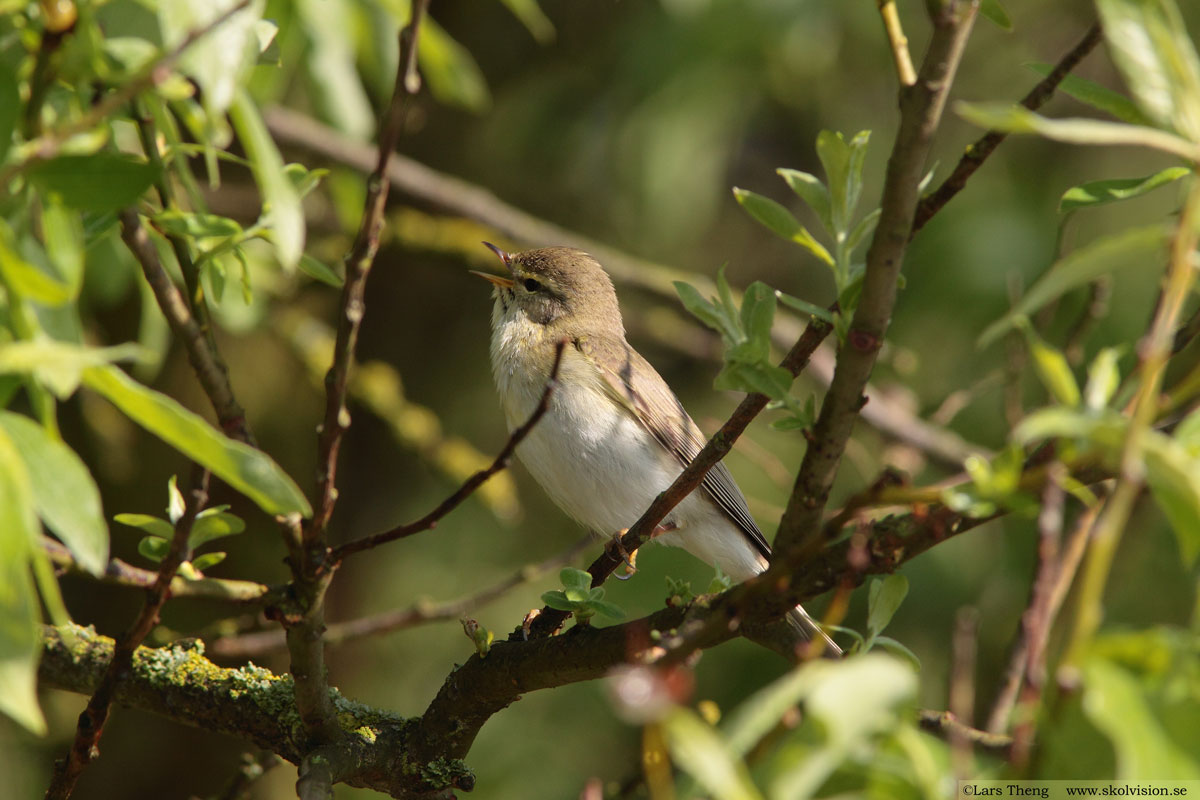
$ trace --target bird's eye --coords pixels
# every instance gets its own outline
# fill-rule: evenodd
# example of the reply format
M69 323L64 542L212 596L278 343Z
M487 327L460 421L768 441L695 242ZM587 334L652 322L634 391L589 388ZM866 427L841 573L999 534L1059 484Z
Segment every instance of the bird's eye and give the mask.
M523 285L526 290L530 292L537 292L541 287L541 283L534 279L528 278L523 281Z

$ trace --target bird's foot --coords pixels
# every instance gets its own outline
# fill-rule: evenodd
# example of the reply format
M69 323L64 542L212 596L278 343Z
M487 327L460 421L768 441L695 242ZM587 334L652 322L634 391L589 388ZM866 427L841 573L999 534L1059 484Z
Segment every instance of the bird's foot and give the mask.
M636 562L637 550L630 551L624 546L622 539L629 529L625 528L614 534L608 546L609 552L621 558L627 568L624 574L613 574L619 580L629 580L637 571ZM675 522L667 522L657 526L650 534L649 539L653 539L663 534L676 530L678 526Z

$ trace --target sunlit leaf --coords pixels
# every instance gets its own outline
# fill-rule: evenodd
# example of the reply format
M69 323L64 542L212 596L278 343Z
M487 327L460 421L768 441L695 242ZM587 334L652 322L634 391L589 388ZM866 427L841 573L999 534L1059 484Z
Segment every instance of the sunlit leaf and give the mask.
M1146 126L1082 118L1050 119L1034 113L1020 106L1004 104L969 104L959 102L955 107L956 112L966 120L981 127L1013 133L1036 134L1053 140L1086 145L1126 145L1152 148L1193 161L1200 160L1200 145L1169 132Z
M194 569L200 571L206 570L224 561L228 555L224 552L208 552L200 555L194 558L191 563Z
M835 262L829 253L788 210L774 200L748 190L734 188L734 196L750 215L780 237L799 244L828 265L832 266Z
M978 339L978 347L987 346L1015 324L1018 319L1028 316L1048 302L1073 289L1084 286L1096 278L1130 265L1144 265L1159 256L1170 235L1170 231L1160 224L1133 228L1099 239L1061 259L1033 284L1011 312L985 329Z
M1081 208L1099 205L1135 198L1190 174L1190 170L1183 167L1170 167L1152 175L1140 178L1102 180L1090 182L1069 189L1060 199L1059 212L1064 213Z
M1088 379L1084 393L1085 405L1091 410L1096 411L1105 407L1112 398L1119 386L1120 378L1118 367L1119 350L1115 348L1104 348L1097 355L1089 366Z
M289 476L265 453L221 434L200 417L185 409L174 400L137 383L118 369L111 367L90 367L84 373L84 385L105 397L132 419L201 465L206 467L236 490L247 496L269 514L286 514L296 512L308 517L312 512L308 501Z
M142 351L137 345L127 344L104 348L86 347L48 339L0 343L0 373L31 374L40 383L48 388L60 399L64 399L74 393L81 379L83 370L88 367L137 358Z
M1097 0L1096 5L1110 53L1142 110L1162 126L1173 128L1194 141L1200 140L1200 60L1188 35L1186 26L1173 0Z
M833 231L833 224L831 214L831 203L828 189L817 177L806 172L790 169L778 169L777 173L782 176L795 193L815 212L827 231Z
M46 724L38 703L36 679L39 645L37 626L39 619L39 604L29 570L31 556L39 531L34 505L33 490L18 447L4 430L0 428L0 622L0 703L0 711L36 735L45 735Z
M356 67L355 37L347 35L347 22L356 9L346 0L299 0L294 6L298 20L308 40L303 65L310 89L309 96L320 117L354 139L364 141L370 138L375 128L375 114Z
M755 787L743 762L735 756L716 731L689 709L677 708L669 713L662 723L672 759L677 766L696 780L714 800L759 800L762 796Z
M213 214L184 212L172 210L168 210L159 213L150 218L153 225L166 233L197 238L223 238L241 234L244 230L239 223L229 218Z
M1044 341L1028 323L1018 325L1024 334L1033 359L1035 370L1043 384L1059 404L1067 406L1078 406L1081 401L1080 390L1067 360L1064 354Z
M551 42L555 37L555 29L552 22L545 14L536 0L500 0L504 5L517 17L530 33L539 43L545 44Z
M0 218L0 280L22 298L48 306L57 306L69 301L73 295L70 287L46 274L20 256L16 248L16 238L10 226Z
M0 163L3 163L11 144L19 113L22 107L20 100L17 77L5 60L0 60Z
M426 18L421 26L418 55L421 72L435 98L442 102L462 107L475 112L483 111L490 105L491 99L487 84L482 72L469 51L456 41L432 19Z
M259 113L257 106L244 89L239 89L230 108L230 118L253 166L253 172L263 196L264 206L272 232L272 237L280 263L288 270L296 268L304 249L305 241L305 223L299 195L294 186L284 173L284 162Z
M828 308L822 307L792 296L782 292L776 291L776 296L779 301L793 309L821 320L827 323L833 323L833 315Z
M153 537L169 540L173 537L174 527L167 520L149 515L137 513L122 513L114 516L114 521L124 525L139 529Z
M48 258L65 281L69 300L77 298L83 281L85 240L84 226L79 214L68 211L56 196L42 197L42 213L41 220L44 242Z
M319 281L335 288L341 288L344 282L344 277L323 262L303 253L297 266L301 272Z
M217 27L195 41L183 53L179 61L180 69L195 80L201 88L204 107L210 119L220 118L234 104L239 85L243 85L246 72L256 63L260 50L257 26L265 6L265 0L252 0L247 7L236 12ZM209 25L236 4L236 0L167 0L158 4L158 15L164 46L169 49L177 46L192 33Z
M0 425L20 453L30 481L33 502L38 514L72 553L80 566L93 574L102 574L108 561L109 538L98 489L84 462L63 442L50 436L42 427L27 417L6 411L0 411Z
M1174 530L1183 561L1189 567L1195 564L1200 551L1200 459L1193 457L1182 443L1151 430L1143 439L1147 482L1156 500Z

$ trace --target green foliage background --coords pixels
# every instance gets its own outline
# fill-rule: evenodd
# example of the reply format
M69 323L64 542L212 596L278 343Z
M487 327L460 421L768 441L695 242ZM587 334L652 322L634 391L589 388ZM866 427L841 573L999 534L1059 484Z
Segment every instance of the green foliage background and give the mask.
M769 234L740 208L729 188L743 187L788 205L811 230L819 226L774 172L780 166L822 174L812 146L820 130L871 131L863 204L875 205L895 120L895 78L874 3L801 0L545 1L543 19L524 1L436 0L422 67L429 87L410 117L401 153L482 186L535 215L683 271L713 277L722 264L735 287L758 280L823 307L835 298L830 270L800 249ZM383 249L370 280L359 357L364 385L342 453L334 541L346 541L422 515L506 439L487 364L490 294L464 267L488 267L487 230L437 216L437 210L395 193ZM1076 212L1060 230L1062 193L1089 180L1148 175L1174 163L1150 150L1078 147L1014 136L911 245L900 300L875 382L922 416L1005 367L1006 344L976 349L976 339L1056 257L1114 229L1163 220L1179 203L1174 184L1129 202ZM431 599L454 599L569 545L580 534L517 466L432 531L345 564L328 599L331 621ZM307 491L323 395L307 361L316 351L306 325L332 319L338 293L320 281L280 271L273 250L248 246L249 303L238 285L240 266L231 260L216 317L233 384L264 449ZM986 713L1029 590L1037 535L1029 518L1005 518L939 547L903 568L911 589L887 631L920 658L918 705L945 709L953 616L964 605L980 610L977 704ZM249 76L249 94L261 108L278 103L310 113L356 137L372 136L374 113L389 95L402 0L270 0L264 14L279 26L275 42ZM641 733L617 719L600 683L532 693L486 725L468 760L480 778L476 798L574 797L588 776L620 781L636 771ZM1200 746L1195 670L1196 580L1159 510L1144 501L1124 538L1105 600L1106 648L1153 679L1156 661L1190 649L1192 672L1178 712L1163 711L1174 741ZM132 711L118 712L76 797L167 798L216 792L244 750L238 743ZM134 375L200 414L212 416L181 351L150 313L139 272L118 238L108 237L87 252L77 321L90 344L142 342L147 352ZM92 468L106 513L162 514L167 476L188 473L185 459L92 394L78 393L58 407L63 437ZM422 712L453 662L473 651L458 625L450 622L341 645L329 651L330 678L348 697L407 714ZM1013 101L1038 79L1028 62L1054 62L1096 18L1091 3L1009 0L1013 31L979 21L951 99ZM739 398L711 388L719 367L719 342L671 301L633 286L618 285L631 340L675 388L703 429L711 432ZM768 537L787 498L804 439L758 422L729 462ZM0 769L14 798L41 796L53 758L65 751L82 698L50 691L41 697L50 735L40 740L0 718ZM358 175L281 145L287 160L331 170L305 202L308 255L329 267L347 250L362 202ZM1067 700L1048 737L1040 771L1048 777L1107 777L1123 769L1121 739ZM694 695L727 711L786 670L783 661L739 639L702 657ZM223 486L214 497L248 522L245 534L221 540L228 557L207 574L283 583L282 549L271 518ZM1086 362L1104 346L1124 346L1124 370L1151 311L1162 265L1148 262L1115 274L1108 313L1087 343ZM637 578L608 586L606 598L636 616L662 605L669 576L707 587L712 572L681 551L652 547L641 553ZM861 489L892 463L925 485L950 473L860 424L843 465L837 496ZM73 619L111 634L123 629L142 601L138 593L68 576L61 583ZM116 1L81 5L85 30L160 41L153 2ZM974 397L949 425L970 442L999 450L1009 434L998 384ZM201 187L215 211L250 227L261 210L250 169L223 163L220 189ZM551 575L472 615L503 636L556 584ZM167 605L164 627L189 636L217 619L222 609L182 599ZM0 60L10 71L22 63L19 0L0 0ZM935 144L939 179L980 130L950 115ZM111 523L112 554L145 567L136 530ZM1102 47L1077 72L1114 89L1122 82ZM1059 341L1087 299L1078 291L1065 299L1046 334ZM928 36L921 3L900 6L915 54ZM82 27L63 45L63 66L87 72ZM255 797L289 797L290 766L264 778ZM1061 94L1043 111L1053 117L1095 113ZM1041 384L1029 373L1022 392L1029 407L1047 402ZM846 625L865 628L865 590L855 596ZM804 376L792 392L804 399L818 387ZM277 653L265 665L284 672L287 661ZM19 394L11 408L29 414L32 406ZM1200 14L1181 2L1193 32ZM339 785L340 799L368 795Z

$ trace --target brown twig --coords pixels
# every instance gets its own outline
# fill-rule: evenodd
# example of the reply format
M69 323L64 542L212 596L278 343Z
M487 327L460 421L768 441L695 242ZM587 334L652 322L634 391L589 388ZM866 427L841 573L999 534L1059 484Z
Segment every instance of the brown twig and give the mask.
M226 369L192 314L190 307L168 275L135 210L127 207L119 212L122 240L139 263L161 309L176 337L185 348L194 371L213 407L223 432L248 444L253 442L244 411L234 396Z
M952 765L956 777L961 780L969 778L974 772L972 765L972 737L966 734L972 727L975 699L975 682L979 619L978 609L963 606L956 615L952 643L951 672L948 703L950 715L961 724L948 729Z
M898 281L918 199L918 187L948 93L978 8L978 0L968 3L949 3L933 13L934 31L917 83L901 91L901 119L885 179L880 219L867 254L862 293L837 362L832 382L824 400L777 535L776 546L793 566L817 551L823 541L820 522L840 460L864 400L863 393L882 345L895 303Z
M963 724L950 711L936 711L924 709L918 711L918 721L921 727L931 732L948 738L952 735L960 737L974 745L989 750L1004 752L1012 745L1011 737L977 729Z
M516 448L548 411L552 395L557 385L557 378L566 344L565 340L557 343L555 356L550 374L538 404L528 419L511 433L504 446L490 465L472 475L452 494L426 515L415 521L341 545L331 550L330 561L335 564L355 553L370 549L435 527L438 522L470 496L481 485L491 477L506 468Z
M989 131L968 148L951 174L940 184L936 190L921 200L917 207L912 227L913 235L922 228L957 194L961 191L974 173L1007 136L1007 132ZM1099 24L1094 24L1084 36L1019 103L1027 109L1035 110L1047 102L1062 81L1101 41L1102 33Z
M358 233L346 259L346 273L342 291L333 361L326 376L326 406L317 441L317 495L312 519L302 529L294 520L283 529L300 614L282 616L295 690L295 702L310 748L302 763L297 788L302 795L315 797L332 794L332 784L344 778L346 734L340 729L326 674L323 634L325 596L337 562L329 560L325 532L336 501L336 470L341 440L350 423L346 403L347 384L365 308L365 286L379 244L389 186L385 177L419 81L414 74L420 27L430 0L417 0L412 4L410 21L400 32L400 53L392 96L381 123L376 166L368 181L363 214Z
M629 553L642 546L670 511L700 485L708 471L726 455L749 424L766 406L769 400L765 395L751 393L743 399L728 419L666 490L661 492L641 516L620 538L620 547ZM812 353L833 329L829 324L814 318L781 362L782 366L796 376L804 369ZM595 559L588 569L594 587L602 584L624 561L615 548L610 548ZM545 636L557 630L567 618L568 613L545 607L535 620L531 629L531 636Z
M183 513L175 523L173 536L167 553L162 560L155 583L149 592L138 616L117 642L110 662L86 707L79 715L75 737L66 759L57 762L45 795L46 800L64 800L70 796L82 771L99 755L98 747L118 685L130 676L134 653L158 621L158 614L168 597L170 585L178 568L188 556L188 539L195 519L207 502L209 473L198 468L198 476L186 499Z
M1046 676L1046 647L1054 616L1052 604L1055 583L1061 567L1060 549L1061 545L1065 494L1062 484L1067 473L1061 463L1055 462L1050 469L1050 478L1042 494L1042 506L1038 518L1037 569L1028 604L1021 621L1021 644L1017 648L1025 653L1023 668L1023 687L1020 693L1023 712L1019 714L1019 722L1013 732L1014 743L1010 760L1019 771L1027 764L1033 743L1036 721L1035 709L1041 698Z
M281 602L286 596L286 586L271 586L250 581L214 578L186 579L175 575L169 586L168 597L172 599L183 597L217 600L248 606L262 606ZM152 589L157 581L158 573L133 566L119 559L110 559L103 575L93 576L79 566L68 548L56 541L43 537L40 544L56 567L109 584L147 590Z
M136 76L94 105L82 116L23 145L20 149L28 154L24 159L16 160L0 172L0 186L7 186L9 180L22 170L38 162L50 159L57 155L62 144L73 136L88 131L102 124L133 99L138 93L159 83L169 77L169 70L192 44L213 31L250 5L251 0L241 0L204 25L190 32L173 49L144 67Z
M255 755L249 753L243 754L243 762L237 771L220 793L214 796L211 800L247 800L252 785L257 781L268 771L282 763L282 759L275 752L263 751Z
M379 245L390 184L387 175L412 97L420 87L415 72L416 54L420 26L430 0L418 0L413 4L411 20L401 33L401 53L392 98L383 123L378 148L376 165L368 180L362 221L352 247L345 260L346 272L341 301L333 363L325 378L327 398L325 412L318 439L318 496L313 519L304 531L305 540L310 542L322 538L336 501L335 487L338 453L342 437L349 426L349 416L345 403L349 373L365 308L365 285Z
M457 619L464 614L493 602L520 585L536 580L551 571L570 563L596 540L589 533L568 549L540 563L525 565L503 580L465 597L443 603L419 602L407 608L388 611L356 619L329 624L324 636L327 645L337 645L351 640L389 633L433 622ZM286 645L281 631L273 630L219 638L208 644L208 650L213 656L232 659L256 658L266 653L278 650Z

